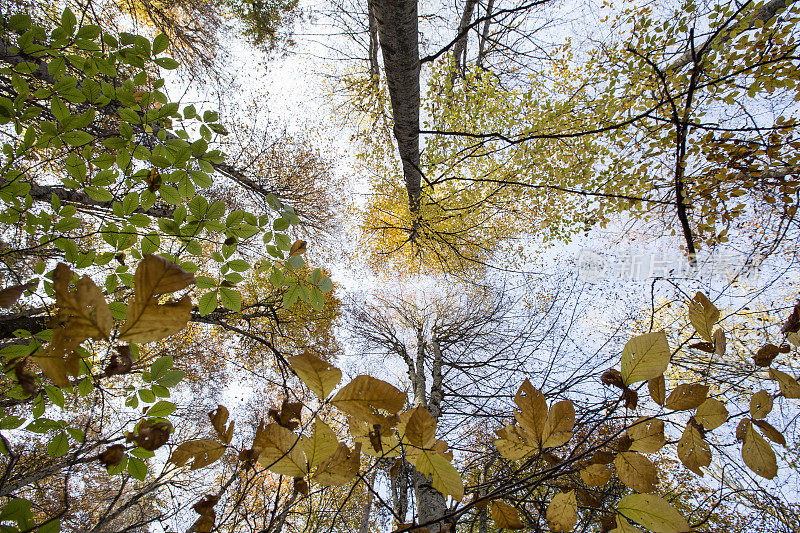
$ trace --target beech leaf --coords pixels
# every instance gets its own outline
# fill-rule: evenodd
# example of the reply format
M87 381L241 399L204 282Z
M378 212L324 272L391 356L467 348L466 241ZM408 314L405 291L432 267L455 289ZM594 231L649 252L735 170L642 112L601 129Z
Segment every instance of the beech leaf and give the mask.
M623 350L621 358L621 372L624 384L629 385L637 382L656 378L664 373L670 360L670 351L665 332L653 332L634 337L627 342Z
M289 363L305 385L321 399L326 399L340 382L342 375L341 371L337 368L312 354L306 352L301 355L299 355L288 358Z
M649 494L633 494L622 497L617 508L618 512L628 519L632 520L655 533L684 533L691 530L687 521L670 504L660 497Z
M546 516L551 531L565 533L571 531L577 523L577 504L575 492L576 491L572 490L568 492L556 495L547 507Z
M491 514L497 528L503 528L513 530L519 530L524 528L524 525L520 519L519 514L516 508L501 501L496 500L492 502L492 507Z

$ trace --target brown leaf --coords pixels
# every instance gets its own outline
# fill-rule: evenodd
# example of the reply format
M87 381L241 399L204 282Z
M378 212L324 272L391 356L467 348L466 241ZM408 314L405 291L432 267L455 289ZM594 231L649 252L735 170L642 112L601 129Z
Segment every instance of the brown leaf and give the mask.
M609 464L613 462L614 458L614 454L608 451L602 450L597 450L590 461L593 464Z
M753 420L754 424L761 429L762 434L774 442L785 446L786 442L785 437L774 427L770 424L764 420Z
M760 367L769 367L780 352L779 348L773 344L767 344L759 349L757 353L753 357L755 364Z
M101 291L88 276L83 276L76 284L76 291L70 291L69 285L73 274L68 266L59 262L53 274L53 284L58 312L53 321L53 340L42 353L35 354L32 358L36 363L55 384L63 387L69 384L66 374L64 358L70 354L86 340L91 338L99 340L108 339L113 322L110 310Z
M297 240L292 244L290 251L290 256L300 255L305 253L307 245L306 241L302 240Z
M715 353L715 347L713 343L709 342L700 342L689 345L689 348L696 349L708 353Z
M191 308L191 301L187 295L179 300L160 304L157 297L183 289L194 283L194 276L176 265L159 256L146 254L137 267L134 277L134 297L128 301L127 319L121 330L120 338L133 342L150 342L157 341L181 331L189 320Z
M145 420L139 425L138 434L133 437L133 441L140 447L149 451L153 451L164 445L168 440L172 427L168 422L153 422Z
M601 377L601 382L605 385L609 386L613 386L621 389L625 387L622 376L620 371L614 368L611 368L604 372Z
M665 404L666 408L673 410L684 410L696 408L703 403L706 399L709 388L707 385L697 384L679 384L673 391L667 399Z
M627 434L633 441L629 449L633 451L647 453L653 453L658 451L665 445L664 426L663 421L654 418L640 417L627 430Z
M663 374L659 376L648 381L648 390L651 397L657 404L663 406L665 402L666 392L665 383L665 379Z
M651 461L642 455L634 452L623 452L618 454L614 461L614 463L619 479L627 486L640 493L647 493L655 491L658 481L658 477L656 468Z
M197 533L208 533L213 529L216 515L214 508L220 497L213 495L206 495L203 499L198 502L192 507L200 516L191 527L190 531Z
M702 435L695 425L692 419L690 419L678 444L678 456L682 463L689 469L702 477L703 473L700 467L709 465L712 457L709 445L704 439Z
M179 466L184 466L191 460L190 469L195 470L207 466L216 462L225 453L226 447L219 442L207 439L199 439L185 442L179 445L173 452L169 461Z
M279 425L291 431L297 428L301 419L302 403L296 402L289 402L287 398L283 398L280 411L270 408L268 411L269 416Z
M503 528L513 530L519 530L524 528L524 525L521 521L517 509L499 500L494 500L492 504L491 514L497 528Z
M737 441L742 441L744 438L748 429L752 422L748 419L742 419L737 426L735 434Z
M714 332L713 337L714 341L715 353L720 358L724 356L726 352L726 348L727 342L725 333L722 328L717 328Z
M588 487L599 487L605 485L611 477L612 471L606 464L591 464L580 471L580 476L584 484Z
M37 393L38 389L36 385L35 376L25 370L26 363L26 359L24 358L15 364L14 369L16 379L26 396L31 396Z
M36 281L32 281L26 284L16 285L10 286L4 289L0 290L0 308L10 308L21 296L26 290L32 290L36 288L38 283Z
M121 463L125 457L125 446L121 444L116 444L106 448L106 449L97 456L101 464L107 467L115 466Z
M212 424L220 440L225 444L230 444L233 435L234 423L236 421L231 421L230 425L226 426L229 416L229 412L226 407L219 405L215 411L208 413Z
M623 390L622 398L624 402L624 406L628 409L635 410L638 404L638 393L634 390L630 389L626 387Z
M773 399L766 391L762 390L752 395L750 402L750 414L753 419L763 419L771 412L773 405Z
M130 346L124 345L115 347L116 353L112 353L110 361L105 369L104 373L106 376L121 375L127 374L131 371L133 363L133 358Z
M792 333L796 333L800 331L800 302L798 302L793 309L782 328L782 333L787 334Z
M295 477L293 480L293 484L294 490L303 495L304 496L308 496L309 490L308 484L303 477Z
M742 451L742 457L746 465L755 473L767 479L773 479L777 473L777 463L775 454L768 442L755 431L751 425L749 425L744 437Z
M771 380L778 381L781 392L787 398L800 398L800 384L793 376L778 370L770 368L769 373Z
M342 374L339 369L317 357L307 352L300 355L288 358L289 363L300 378L321 400L326 399L338 384L341 379Z

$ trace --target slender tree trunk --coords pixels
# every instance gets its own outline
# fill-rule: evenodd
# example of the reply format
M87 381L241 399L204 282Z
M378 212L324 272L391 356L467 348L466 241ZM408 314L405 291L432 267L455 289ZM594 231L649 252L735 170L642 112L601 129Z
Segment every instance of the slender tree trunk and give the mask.
M383 55L386 79L391 101L394 124L394 133L402 163L412 222L410 240L415 241L417 236L419 211L421 200L421 183L419 135L420 82L419 77L420 70L418 36L418 12L416 0L371 0L370 4L375 17L381 50Z
M367 500L364 506L360 524L359 533L368 533L369 529L369 520L371 512L373 500L373 490L376 476L378 469L376 464L373 469L373 470L368 479L367 496Z
M378 60L378 49L379 49L377 24L373 9L373 4L370 0L368 3L368 17L369 39L369 51L370 73L370 77L373 88L377 91L379 88L379 78L380 74Z
M464 77L465 62L463 57L466 52L468 38L468 34L464 33L462 37L455 43L453 50L455 65L455 70L451 75L451 81L457 76ZM477 0L466 0L463 13L457 31L457 35L462 33L469 24L472 19L474 10Z
M486 20L485 20L481 36L479 40L479 44L478 55L476 60L476 64L479 69L482 68L482 64L485 56L486 46L488 39L491 20L491 16L493 8L493 0L488 0L486 11Z

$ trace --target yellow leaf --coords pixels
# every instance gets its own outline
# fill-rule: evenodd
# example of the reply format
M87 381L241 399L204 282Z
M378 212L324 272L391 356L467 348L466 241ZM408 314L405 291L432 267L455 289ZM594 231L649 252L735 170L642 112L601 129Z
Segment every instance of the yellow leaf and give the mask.
M708 298L699 291L689 303L689 317L692 324L700 337L709 342L712 342L711 330L720 318L720 312Z
M157 297L185 288L194 282L194 277L176 265L159 256L146 255L140 262L134 275L134 297L128 302L127 319L121 330L120 338L132 342L153 342L174 334L182 330L190 318L191 302L187 295L179 300L160 304Z
M677 386L666 400L665 407L672 410L686 410L696 408L706 400L709 388L707 385L697 384L681 384Z
M335 434L331 428L324 422L317 417L313 423L313 431L311 437L304 437L301 442L303 448L310 468L314 468L335 453L339 444Z
M574 489L566 493L556 495L547 507L546 516L551 531L565 533L571 531L577 523L577 503Z
M660 497L649 494L631 494L623 497L618 505L617 511L626 518L639 524L655 533L684 533L691 530L688 523L670 504Z
M494 521L497 528L503 528L513 530L519 530L524 528L524 524L520 520L518 511L513 507L499 500L492 501L492 518Z
M367 375L359 375L341 389L331 400L331 404L347 414L357 418L375 423L383 423L387 420L378 414L375 410L383 410L393 414L398 413L404 406L406 399L405 394L386 382Z
M605 485L611 477L612 471L607 465L599 464L592 464L580 471L580 476L584 484L588 487L599 487Z
M419 406L401 414L398 426L398 432L401 436L402 442L418 448L431 448L435 442L436 422L430 414L428 410L423 407Z
M771 380L778 381L780 389L783 394L786 398L800 398L800 384L797 379L786 373L770 368L769 373Z
M713 398L709 398L699 406L694 417L696 421L702 425L705 430L710 431L722 425L727 419L729 414L726 408L722 402Z
M209 465L214 463L225 453L226 447L222 444L216 441L207 439L199 439L185 442L179 445L173 452L169 460L178 466L184 466L191 459L192 463L189 465L192 471Z
M777 464L775 454L768 442L755 431L752 425L749 425L744 437L742 449L742 457L746 465L754 472L760 476L769 479L773 479L777 473Z
M512 460L517 460L532 454L539 450L538 444L530 441L527 434L519 427L512 424L494 432L500 437L494 441L494 444L500 454L507 459Z
M663 421L653 418L641 417L636 420L632 426L627 429L627 435L634 441L629 449L635 451L647 453L655 453L665 445L664 426Z
M685 466L697 474L703 476L700 466L708 466L711 461L711 452L708 444L697 429L690 420L686 427L677 447L678 457Z
M340 382L342 375L341 371L332 365L313 355L307 352L300 355L288 358L289 363L306 386L322 400L326 399Z
M773 405L773 399L766 391L762 390L752 395L750 402L750 414L753 419L762 419L766 417L772 409Z
M354 442L360 443L365 454L375 457L396 457L400 455L401 451L400 443L395 432L390 429L384 430L380 425L379 439L376 430L376 425L368 423L362 420L351 417L348 420L349 429ZM380 441L379 450L375 450L375 444Z
M265 426L259 426L253 444L253 449L259 452L258 462L266 468L278 474L296 477L302 477L307 473L306 460L299 437L283 427L275 423L271 423Z
M620 515L616 515L616 521L617 527L609 533L642 533L639 529L631 525L629 521Z
M571 439L575 420L575 411L572 402L568 400L564 400L554 404L551 408L547 418L542 436L542 448L557 447L563 445Z
M433 488L437 490L444 495L449 495L458 501L462 501L464 494L464 485L457 470L440 454L433 450L419 450L419 451L408 455L409 460L416 468L419 472L425 476L431 476Z
M544 396L541 392L534 388L527 378L519 388L515 396L514 401L521 410L514 412L514 416L519 424L532 439L537 442L541 441L547 419L548 411L547 404Z
M666 369L670 359L670 351L666 336L663 332L653 332L634 337L625 344L621 358L621 372L624 384L629 385L636 382L653 379L663 374Z
M648 380L648 390L651 397L657 404L662 406L664 405L666 396L665 379L663 373L657 377Z
M345 445L340 443L335 452L321 463L312 477L313 480L324 486L338 486L347 484L357 475L360 466L361 444L356 442L353 452Z
M229 444L233 436L234 422L233 420L226 429L226 425L229 417L229 411L223 405L218 405L217 409L209 414L211 422L220 440L225 444Z
M658 481L658 477L656 468L651 461L642 455L634 452L621 452L615 458L614 463L619 479L626 485L636 491L642 493L653 492L656 488Z

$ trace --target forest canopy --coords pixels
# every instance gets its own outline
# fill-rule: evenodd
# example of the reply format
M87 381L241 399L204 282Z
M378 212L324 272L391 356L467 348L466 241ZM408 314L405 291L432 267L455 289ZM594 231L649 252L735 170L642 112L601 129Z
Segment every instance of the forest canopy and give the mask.
M800 201L798 7L792 0L616 2L469 0L443 4L398 0L269 1L253 0L0 0L0 363L0 531L389 532L585 531L589 532L794 531L800 522L798 425L800 322L797 206Z

